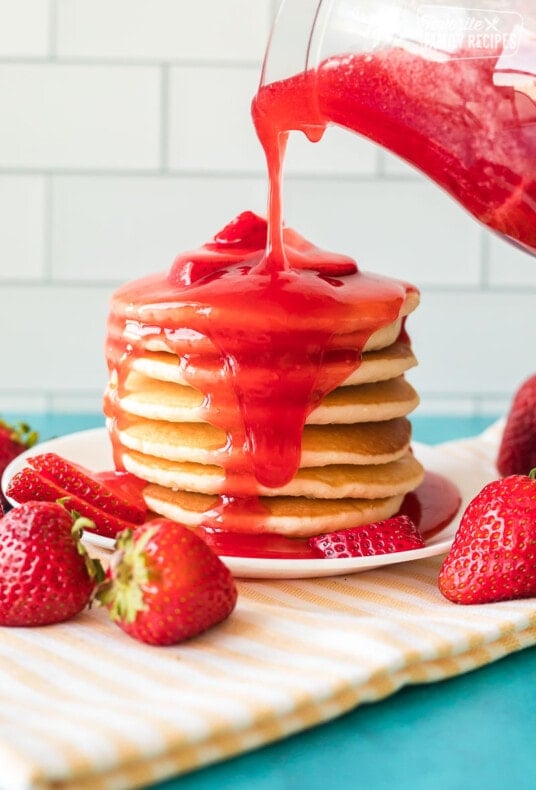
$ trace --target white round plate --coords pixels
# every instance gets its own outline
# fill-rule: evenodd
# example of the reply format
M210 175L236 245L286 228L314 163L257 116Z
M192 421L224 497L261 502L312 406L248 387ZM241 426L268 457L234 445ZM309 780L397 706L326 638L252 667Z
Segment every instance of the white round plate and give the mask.
M449 526L429 540L423 549L369 557L330 559L277 559L221 557L235 576L245 578L304 578L350 574L396 563L407 562L446 553L451 544L460 519L455 518ZM418 443L413 444L414 453L427 469L444 475L457 485L462 497L461 514L470 501L485 484L497 476L494 463L502 426L499 422L477 437L445 443L434 447ZM2 478L2 489L5 493L10 478L23 467L28 456L46 452L54 452L70 460L95 471L101 471L113 468L112 451L105 428L97 428L67 435L40 443L16 458L6 469ZM86 533L84 540L101 548L112 549L114 544L112 539Z

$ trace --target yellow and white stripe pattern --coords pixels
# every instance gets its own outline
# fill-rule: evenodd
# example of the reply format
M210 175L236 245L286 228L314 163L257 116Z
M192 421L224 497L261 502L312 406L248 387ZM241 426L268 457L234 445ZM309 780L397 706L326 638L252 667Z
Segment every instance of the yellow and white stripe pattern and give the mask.
M4 790L116 790L139 787L241 753L330 719L362 703L379 700L407 684L431 682L469 671L536 642L536 599L477 606L456 606L443 599L436 586L442 556L389 566L355 575L295 580L239 580L239 601L234 614L222 624L189 642L171 648L155 648L136 642L111 623L105 611L94 608L68 623L34 629L0 628L0 787ZM465 445L458 452L470 453Z
M363 702L381 699L406 684L430 682L468 671L536 642L536 600L461 608L442 599L436 584L441 557L345 577L291 581L241 581L238 609L226 622L188 643L170 648L155 648L133 641L110 622L104 610L93 610L66 624L36 629L2 629L0 633L0 761L4 789L67 787L71 790L137 787L251 749L334 717Z
M0 633L0 760L3 790L44 789L94 790L134 788L240 753L335 717L361 703L381 699L406 684L435 681L473 669L536 642L536 600L529 600L461 608L442 599L436 584L441 558L433 558L345 577L287 581L239 581L239 606L227 621L190 642L171 648L152 648L132 640L109 621L104 610L90 610L71 622L56 626L33 629L2 629Z

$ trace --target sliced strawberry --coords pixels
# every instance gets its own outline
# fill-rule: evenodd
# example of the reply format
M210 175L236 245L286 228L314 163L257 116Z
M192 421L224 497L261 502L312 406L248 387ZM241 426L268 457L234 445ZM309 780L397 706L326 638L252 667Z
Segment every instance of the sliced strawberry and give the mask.
M31 501L55 502L61 499L68 510L73 510L91 520L95 523L95 529L86 528L90 531L108 537L115 538L122 530L135 527L132 523L121 519L107 513L76 495L72 494L29 467L25 467L12 478L7 488L7 495L20 504Z
M61 488L67 493L87 502L88 504L117 518L135 524L142 524L146 518L147 510L144 502L137 493L134 499L126 495L126 485L122 491L118 485L115 491L96 478L87 470L68 461L55 453L45 453L29 457L27 461L41 476Z
M416 526L408 516L397 516L392 518L362 526L316 536L309 539L309 546L316 552L317 556L328 558L357 557L371 556L420 549L426 545Z

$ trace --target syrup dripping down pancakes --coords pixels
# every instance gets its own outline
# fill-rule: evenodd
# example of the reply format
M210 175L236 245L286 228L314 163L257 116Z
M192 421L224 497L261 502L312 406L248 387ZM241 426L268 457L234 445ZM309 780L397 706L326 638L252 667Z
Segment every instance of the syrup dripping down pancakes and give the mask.
M144 496L150 510L193 527L205 526L239 532L272 532L290 536L308 536L386 518L397 512L406 493L418 487L425 473L410 449L411 427L407 417L418 403L418 396L404 376L416 363L404 328L405 318L418 306L417 289L405 283L362 273L350 259L318 250L288 228L283 234L289 265L284 271L270 272L265 265L266 226L263 220L249 213L239 217L201 249L178 257L170 272L150 277L122 287L113 295L108 327L107 356L110 376L104 404L116 465L147 481Z

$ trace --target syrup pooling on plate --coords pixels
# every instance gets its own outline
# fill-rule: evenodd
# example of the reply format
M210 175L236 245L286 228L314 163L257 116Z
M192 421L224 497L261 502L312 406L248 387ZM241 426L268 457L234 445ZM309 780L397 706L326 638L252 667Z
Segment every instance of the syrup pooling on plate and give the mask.
M179 256L169 273L156 275L122 287L114 296L108 334L107 353L113 386L109 388L104 411L111 420L116 464L121 468L121 450L115 437L128 417L118 406L118 399L128 392L128 381L134 359L158 343L181 358L183 378L200 393L197 409L203 420L223 429L228 439L224 447L215 451L214 461L225 469L225 490L219 504L207 514L207 522L230 529L240 506L247 509L251 531L263 531L263 508L255 499L259 485L276 488L290 481L299 467L303 426L308 414L359 365L363 348L372 333L395 322L412 287L405 283L361 272L350 258L318 250L289 228L283 232L284 257L277 266L266 258L266 223L248 212L198 251Z
M436 473L427 472L421 485L414 491L407 494L397 515L408 515L427 541L439 533L450 523L459 511L461 503L461 496L456 486L443 476ZM281 535L265 534L243 534L203 527L197 529L198 534L221 556L275 559L298 559L307 560L318 559L318 555L310 548L307 539L299 538L287 538Z

